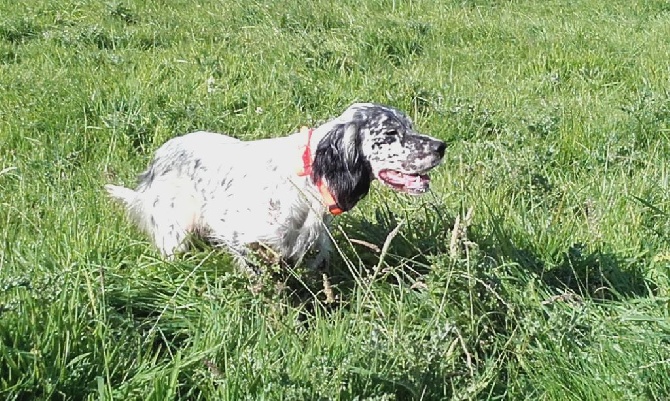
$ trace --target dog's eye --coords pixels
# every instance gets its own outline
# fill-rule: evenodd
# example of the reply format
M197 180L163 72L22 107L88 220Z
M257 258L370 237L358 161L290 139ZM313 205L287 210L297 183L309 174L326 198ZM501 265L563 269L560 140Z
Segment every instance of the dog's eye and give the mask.
M386 130L385 135L390 136L398 136L398 131L394 130L389 130L391 131L387 131Z

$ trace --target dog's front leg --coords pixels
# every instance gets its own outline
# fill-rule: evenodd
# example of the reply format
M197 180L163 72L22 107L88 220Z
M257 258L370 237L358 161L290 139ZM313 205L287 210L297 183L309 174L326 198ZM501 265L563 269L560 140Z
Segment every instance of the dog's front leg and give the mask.
M313 271L327 271L329 267L330 257L332 250L332 243L328 231L322 232L314 245L315 254L306 261L306 266Z

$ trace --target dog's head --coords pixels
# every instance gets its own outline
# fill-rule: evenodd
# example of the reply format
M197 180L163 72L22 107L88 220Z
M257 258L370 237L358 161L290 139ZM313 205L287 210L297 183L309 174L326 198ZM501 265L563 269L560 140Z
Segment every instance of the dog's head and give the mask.
M394 108L370 103L357 103L352 105L339 117L332 121L332 127L317 146L312 173L314 180L325 179L338 204L345 210L349 210L363 197L368 193L371 180L378 179L387 186L397 191L413 195L420 195L428 190L430 181L427 172L439 164L444 156L446 145L443 141L416 132L410 119L400 111Z

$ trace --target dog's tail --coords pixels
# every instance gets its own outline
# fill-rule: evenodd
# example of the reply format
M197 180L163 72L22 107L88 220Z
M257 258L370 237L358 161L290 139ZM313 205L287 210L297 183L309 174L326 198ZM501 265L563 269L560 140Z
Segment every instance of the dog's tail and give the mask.
M122 202L126 207L132 207L136 204L137 198L138 193L134 190L119 186L109 184L105 185L105 189L111 197L117 200Z
M131 189L119 186L109 184L105 185L105 189L112 198L122 203L125 208L128 215L132 220L141 225L141 227L146 227L146 223L142 218L143 201L142 203L141 193Z

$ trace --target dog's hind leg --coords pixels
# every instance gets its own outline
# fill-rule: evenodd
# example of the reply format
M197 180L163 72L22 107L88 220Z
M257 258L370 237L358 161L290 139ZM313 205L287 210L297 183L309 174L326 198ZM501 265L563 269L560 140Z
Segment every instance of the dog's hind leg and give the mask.
M189 234L197 231L198 209L194 198L189 194L179 194L166 199L162 197L156 197L151 201L150 206L145 209L147 213L144 224L145 228L151 235L155 244L164 256L168 258L173 258L174 254L186 251L189 246L187 238Z
M331 253L333 248L329 233L324 230L319 236L315 244L314 249L316 254L307 260L306 263L307 268L313 271L323 271L328 270L329 266Z
M174 221L159 224L154 224L150 229L153 241L156 246L167 259L172 259L176 253L184 252L189 248L186 239L189 232ZM155 223L157 220L151 220Z
M108 185L106 188L112 197L120 200L124 203L131 218L136 221L141 229L150 235L155 245L165 257L172 258L176 253L185 251L189 248L187 238L189 233L198 231L199 203L190 191L181 189L177 182L154 182L152 186L141 191L134 191L126 188Z

